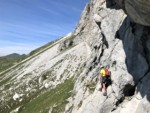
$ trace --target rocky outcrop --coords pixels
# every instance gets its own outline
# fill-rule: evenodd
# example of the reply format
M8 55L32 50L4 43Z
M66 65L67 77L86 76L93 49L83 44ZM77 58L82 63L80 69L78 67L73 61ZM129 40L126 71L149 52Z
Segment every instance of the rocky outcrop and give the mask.
M150 16L150 6L149 8L150 4L150 0L115 0L121 7L122 8L124 9L127 14L131 17L134 22L147 26L150 26L150 18L149 20Z
M143 97L148 95L148 89L143 88L149 84L147 80L146 84L143 80L148 77L149 71L149 67L150 61L149 63L150 53L149 45L150 36L149 27L141 26L144 25L149 26L149 22L145 19L148 15L144 14L144 18L139 17L135 22L133 22L134 18L129 15L131 18L127 17L125 13L117 6L115 2L109 0L103 1L105 0L92 0L92 2L87 5L81 16L81 19L77 27L74 32L74 33L78 34L82 32L81 36L84 40L88 42L92 49L92 54L89 62L86 63L86 70L81 74L79 79L76 85L75 89L77 93L75 97L73 113L107 113L111 112L116 113L124 113L128 112L133 113L149 113L149 99ZM99 68L101 65L108 66L112 73L112 82L113 80L112 86L108 87L108 97L103 97L101 93L98 89L100 87L98 82L95 89L91 94L90 89L86 87L89 82L96 82L96 77L99 73ZM123 9L124 7L123 1L117 1ZM133 16L137 16L132 12L131 12ZM138 101L137 97L141 98ZM131 0L127 2L132 2ZM142 11L145 9L140 9ZM138 23L143 25L136 24ZM82 102L82 105L79 103ZM145 10L147 10L146 6ZM84 77L84 81L82 80ZM121 107L124 106L124 108Z

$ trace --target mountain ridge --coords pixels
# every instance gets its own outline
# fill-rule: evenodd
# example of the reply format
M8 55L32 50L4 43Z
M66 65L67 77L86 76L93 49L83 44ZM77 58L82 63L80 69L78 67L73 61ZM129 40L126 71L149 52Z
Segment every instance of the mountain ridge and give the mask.
M130 3L131 1L134 9L134 3L138 4L139 1L134 1L122 0L121 2L117 0L114 1L110 0L92 0L85 8L81 15L81 19L72 34L57 41L53 44L41 50L28 58L18 65L10 69L6 72L0 74L0 87L1 97L0 112L22 113L29 109L31 113L33 109L29 106L37 106L34 108L37 112L58 113L128 113L149 113L150 109L150 87L148 87L150 84L150 72L149 68L150 64L150 29L137 21L133 21L134 12L132 18L122 6L124 6L123 1ZM103 93L98 89L101 87L99 81L97 80L101 66L107 66L111 72L111 76L112 84L107 89L107 96L103 96ZM60 101L50 99L56 95L54 94L62 94L58 98L64 98ZM65 82L71 80L72 78L73 82ZM73 86L69 90L69 86ZM64 88L58 88L59 86ZM47 101L51 100L51 103Z
M8 68L16 64L27 57L26 56L25 54L22 55L15 53L12 54L0 57L0 72L3 71Z

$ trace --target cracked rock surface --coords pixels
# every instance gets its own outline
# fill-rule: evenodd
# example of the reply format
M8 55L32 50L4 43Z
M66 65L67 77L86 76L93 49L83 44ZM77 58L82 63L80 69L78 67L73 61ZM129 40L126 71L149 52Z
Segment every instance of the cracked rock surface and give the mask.
M149 8L150 4L150 0L113 0L116 1L121 7L122 8L123 8L127 14L131 17L134 22L147 26L150 26L150 18L149 20L150 16L150 6Z

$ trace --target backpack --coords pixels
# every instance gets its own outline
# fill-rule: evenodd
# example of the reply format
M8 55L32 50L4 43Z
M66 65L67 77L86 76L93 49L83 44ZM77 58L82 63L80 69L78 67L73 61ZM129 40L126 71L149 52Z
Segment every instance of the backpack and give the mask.
M111 75L109 70L107 69L105 69L105 74L106 76L110 76Z
M111 72L107 69L105 69L105 74L107 79L106 82L107 87L108 86L112 84L111 77Z

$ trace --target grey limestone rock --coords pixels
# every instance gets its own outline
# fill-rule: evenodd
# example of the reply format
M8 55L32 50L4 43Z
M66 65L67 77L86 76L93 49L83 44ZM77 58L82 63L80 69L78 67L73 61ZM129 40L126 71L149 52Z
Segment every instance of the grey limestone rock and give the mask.
M150 0L115 0L125 11L132 19L134 22L147 26L150 26L150 18L149 20L150 16L150 6L149 8L150 4Z
M126 113L126 111L133 113L141 113L139 112L147 113L149 106L148 104L149 100L144 98L144 96L140 96L143 100L137 100L133 97L137 95L136 92L138 92L138 95L145 95L149 97L148 92L142 93L145 89L142 83L140 85L140 81L144 79L149 71L150 58L149 53L150 55L149 42L149 27L142 26L145 25L149 26L149 22L145 18L150 15L145 15L139 16L137 20L134 19L137 18L136 13L130 12L130 14L128 14L129 10L130 9L125 9L129 6L124 6L124 3L128 4L129 3L135 2L135 7L141 7L136 5L141 1L132 1L122 0L114 0L121 6L119 8L114 2L109 0L103 1L105 0L92 0L88 6L90 10L85 9L82 14L80 22L76 28L74 33L77 33L77 28L78 29L84 33L79 37L84 37L84 39L90 46L92 50L92 54L89 61L86 64L86 72L81 75L88 78L81 82L83 83L87 80L92 82L96 78L99 73L100 65L108 66L112 73L111 80L112 78L112 85L108 87L108 98L104 99L104 97L100 96L101 100L99 100L99 103L104 103L99 106L99 113L111 113L109 112L118 113ZM93 98L86 96L83 98L88 98L88 100L83 100L84 104L91 102L94 98L94 94L95 93L91 94ZM84 110L88 107L83 105L78 112L85 113ZM93 107L88 106L90 110L86 113L93 113ZM124 8L125 12L132 18L127 17L127 16L120 8ZM84 30L79 28L84 25ZM137 12L140 13L141 9L138 9ZM134 110L131 110L131 105L133 106ZM145 105L148 107L144 108L141 106ZM139 104L143 101L146 104ZM97 103L93 103L94 106L97 106ZM82 22L87 24L82 24L81 20L85 22ZM122 108L121 106L126 106L126 108ZM134 99L126 99L130 97ZM142 87L143 90L138 89ZM74 108L73 113L76 111ZM145 7L147 9L143 9L144 10L149 9ZM85 20L85 15L87 16ZM80 92L77 93L80 95ZM136 23L142 24L140 25ZM135 101L135 105L133 104Z
M80 20L72 34L57 41L52 45L37 54L37 56L33 56L14 70L12 70L4 76L0 77L0 82L11 77L10 83L14 84L8 89L4 90L7 84L0 86L1 95L0 103L1 101L0 108L6 108L0 111L1 112L8 109L7 103L11 98L15 90L21 92L20 94L24 93L29 94L45 87L49 88L54 88L69 78L74 77L74 87L71 95L67 100L66 107L64 113L150 113L150 32L149 9L150 7L149 0L115 0L115 2L112 0L91 0L91 3L88 3L82 13ZM98 79L101 66L107 66L111 73L112 84L107 87L107 96L103 96L103 92L98 89L101 88L99 79ZM51 113L54 105L49 107L49 112ZM19 101L17 101L18 106L19 108ZM6 92L10 93L8 96ZM119 8L117 4L119 4ZM41 73L45 72L45 74Z

